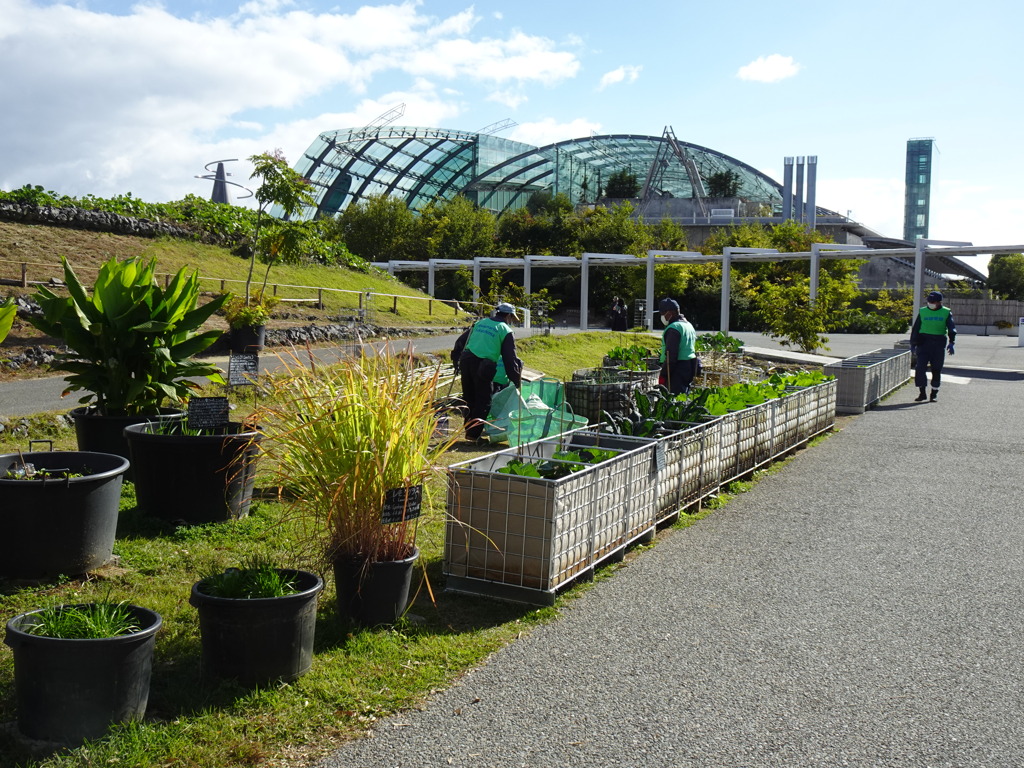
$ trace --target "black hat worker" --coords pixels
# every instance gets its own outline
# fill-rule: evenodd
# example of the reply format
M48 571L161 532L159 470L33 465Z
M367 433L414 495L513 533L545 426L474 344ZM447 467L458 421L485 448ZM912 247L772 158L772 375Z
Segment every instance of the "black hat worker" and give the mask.
M658 381L674 395L687 392L696 373L697 357L695 348L696 334L694 327L681 315L679 304L671 298L665 298L660 301L659 309L664 327L660 358L662 369Z
M943 295L936 290L928 294L926 306L920 308L912 328L910 340L911 350L916 356L915 383L919 390L919 394L915 399L915 403L927 400L926 389L928 382L927 368L931 367L931 385L930 402L936 402L941 382L941 373L944 363L945 353L955 354L956 327L950 310L942 305Z

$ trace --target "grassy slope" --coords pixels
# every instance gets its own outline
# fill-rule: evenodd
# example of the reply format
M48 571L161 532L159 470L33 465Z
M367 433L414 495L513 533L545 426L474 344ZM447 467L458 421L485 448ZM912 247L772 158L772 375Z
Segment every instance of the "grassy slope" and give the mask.
M199 270L204 291L219 292L221 280L227 280L226 291L243 292L249 262L222 248L167 238L155 240L53 227L0 222L0 278L21 279L21 263L29 263L28 279L43 281L61 277L60 257L65 255L84 283L89 284L97 269L110 258L122 259L137 256L157 259L159 272L172 274L182 267ZM274 266L270 273L270 283L329 288L358 292L430 298L379 270L366 274L345 269L316 266ZM396 313L393 298L380 296L371 300L370 311L379 315L376 321L396 326L451 324L456 321L454 311L435 302L429 314L427 301L398 300ZM338 294L325 293L325 316L352 311L360 305L358 293ZM316 298L315 289L281 289L278 295L291 298ZM257 264L253 280L256 287L262 283L266 266ZM1 286L0 296L23 291L7 286ZM316 312L302 304L302 314L316 316ZM280 315L292 308L283 303L276 314Z

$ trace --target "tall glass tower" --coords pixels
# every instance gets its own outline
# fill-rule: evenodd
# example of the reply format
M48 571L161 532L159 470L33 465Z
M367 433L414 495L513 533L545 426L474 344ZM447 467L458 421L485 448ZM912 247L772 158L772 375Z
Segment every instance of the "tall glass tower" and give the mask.
M932 161L934 138L919 138L907 140L905 192L904 240L911 241L928 237L930 209L930 195L933 163Z

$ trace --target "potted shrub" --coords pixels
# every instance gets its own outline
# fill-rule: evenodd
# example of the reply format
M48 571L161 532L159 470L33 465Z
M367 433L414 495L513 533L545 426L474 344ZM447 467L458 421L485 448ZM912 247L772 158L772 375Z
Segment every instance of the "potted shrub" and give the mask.
M127 426L123 432L129 448L139 507L150 514L168 521L180 521L191 524L237 519L247 516L254 490L261 433L253 424L229 422L207 427L192 427L186 422L178 421L167 423L141 423Z
M62 605L21 614L9 620L6 627L5 642L13 651L18 727L22 734L32 739L73 746L102 737L111 724L142 719L147 705L155 635L162 623L160 615L146 608L120 603L99 602L79 605Z
M437 369L428 375L409 369L406 357L385 353L325 368L297 369L277 382L275 391L257 415L266 436L261 446L316 549L335 576L339 615L367 626L394 622L406 611L413 567L416 560L417 499L430 493L425 481L440 469L438 459L457 437L437 438ZM390 594L377 593L386 586Z
M276 300L272 297L265 297L262 291L255 291L250 295L248 300L243 296L230 295L223 307L223 312L230 329L230 345L232 353L247 353L261 351L265 344L265 327Z
M0 454L0 576L15 578L53 578L62 574L77 575L102 566L112 559L118 516L122 479L129 465L127 460L117 455L89 452L49 452Z
M192 586L190 601L199 614L202 649L202 667L204 674L219 678L232 678L247 686L260 686L279 681L289 682L308 672L312 659L318 595L323 589L323 579L311 572L277 568L267 561L251 560L241 566L210 574Z
M280 149L272 153L267 152L249 157L255 168L250 178L261 181L254 194L259 204L244 295L231 297L225 306L225 317L231 330L231 349L234 353L257 352L263 348L265 339L265 325L276 300L266 294L269 271L274 264L283 261L293 261L301 257L308 239L309 230L306 221L292 220L301 208L315 203L309 181L289 166ZM256 291L252 287L254 270L258 257L266 264L262 287ZM284 217L279 219L268 216L268 208L277 205Z
M222 296L198 307L199 287L197 274L180 270L162 289L155 279L155 259L147 263L134 257L123 261L112 259L101 267L91 293L87 291L66 259L62 259L68 296L58 296L44 286L35 294L43 313L28 320L39 330L64 342L71 351L59 355L55 367L68 373L68 392L81 391L87 393L79 401L84 407L73 410L79 449L129 456L122 432L125 426L169 415L181 419L181 412L166 409L180 404L191 389L199 386L189 379L204 376L214 381L224 382L215 364L193 360L193 356L208 348L221 334L217 331L199 332L204 323L225 302Z

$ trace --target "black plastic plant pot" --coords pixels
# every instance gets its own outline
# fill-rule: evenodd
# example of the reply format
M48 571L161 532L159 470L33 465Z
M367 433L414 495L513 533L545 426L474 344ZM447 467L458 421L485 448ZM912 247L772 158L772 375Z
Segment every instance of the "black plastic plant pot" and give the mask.
M283 569L281 573L295 579L297 593L279 597L247 599L216 597L205 593L203 580L193 585L189 603L198 609L200 626L203 674L211 677L235 679L244 686L253 687L280 681L292 681L309 671L312 659L318 596L324 585L320 576L309 572Z
M32 452L0 455L0 478L25 463L32 464L37 474L48 469L52 476L41 479L0 479L0 576L30 579L78 575L102 566L111 560L118 518L122 479L129 466L127 459L111 454L88 452ZM66 470L75 477L56 477L56 470Z
M236 354L251 353L257 353L264 348L266 327L265 325L232 328L230 332L230 346L231 352Z
M38 636L26 632L24 628L35 622L34 611L16 616L7 622L5 642L13 651L18 729L28 738L70 746L101 738L112 724L143 719L147 706L156 633L162 624L160 615L151 610L129 605L140 630L131 634L99 639L66 639Z
M262 433L251 430L244 431L241 424L233 423L217 429L215 434L194 435L175 433L173 428L166 434L159 425L136 424L126 427L125 432L135 473L135 483L138 505L147 513L164 520L195 524L247 517L255 485L256 467Z
M129 447L123 432L127 426L135 424L156 423L165 424L185 421L186 413L180 409L161 409L158 413L141 416L108 416L100 414L94 408L83 407L72 410L70 414L74 421L78 450L83 451L109 453L131 459ZM132 481L134 472L132 467L125 478Z
M413 570L420 551L416 547L410 557L403 560L365 563L341 557L334 560L334 573L339 617L366 627L394 624L405 613L408 606Z

